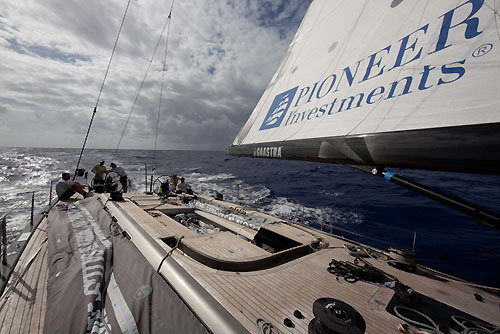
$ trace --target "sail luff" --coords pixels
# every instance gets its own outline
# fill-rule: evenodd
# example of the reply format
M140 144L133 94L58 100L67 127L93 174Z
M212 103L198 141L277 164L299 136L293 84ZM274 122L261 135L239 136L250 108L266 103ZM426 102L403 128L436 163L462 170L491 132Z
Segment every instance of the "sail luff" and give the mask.
M228 150L229 154L272 158L291 159L441 170L499 173L500 103L495 97L500 88L500 49L497 45L499 40L496 22L498 18L486 0L424 2L408 1L383 3L315 0L311 5L281 64L251 116Z

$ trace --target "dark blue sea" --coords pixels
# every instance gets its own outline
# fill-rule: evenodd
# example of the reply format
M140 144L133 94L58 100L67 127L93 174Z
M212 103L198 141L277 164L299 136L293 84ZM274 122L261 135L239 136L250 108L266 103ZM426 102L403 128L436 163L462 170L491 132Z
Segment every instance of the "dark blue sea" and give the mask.
M228 157L222 152L168 151L120 150L113 160L126 170L132 182L131 191L145 191L145 169L147 164L148 174L155 168L154 179L173 173L185 177L196 193L213 195L217 192L223 193L225 199L268 212L289 220L299 221L317 228L333 225L333 232L363 243L384 249L390 246L411 249L416 231L415 251L419 262L441 271L481 284L500 287L500 231L482 225L462 214L433 201L376 177L342 165L307 162ZM0 148L0 218L7 214L10 240L28 222L33 191L37 210L49 202L50 181L59 179L62 171L74 172L80 149ZM398 174L488 208L500 213L500 176L405 170L393 170ZM81 163L82 168L89 169L103 158L109 166L115 150L86 150Z

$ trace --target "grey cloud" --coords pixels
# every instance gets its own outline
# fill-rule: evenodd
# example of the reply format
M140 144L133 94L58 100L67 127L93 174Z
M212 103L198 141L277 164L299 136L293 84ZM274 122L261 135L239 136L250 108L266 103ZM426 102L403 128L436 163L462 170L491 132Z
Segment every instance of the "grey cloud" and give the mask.
M165 74L165 83L159 127L159 149L206 149L223 150L232 140L252 111L273 74L288 46L307 4L299 0L277 1L258 0L254 2L189 0L176 3L171 22L167 58L164 64L165 38L161 43L125 133L121 148L152 148L156 131L161 79ZM85 2L49 0L40 3L11 2L15 15L5 15L4 25L9 29L0 33L0 38L9 39L9 44L0 44L0 55L3 59L0 70L5 77L0 84L0 114L14 109L6 115L19 118L11 123L19 131L29 131L42 139L33 142L33 146L80 146L86 132L124 9L123 2L89 0ZM170 1L161 2L145 0L132 2L99 103L89 140L89 147L115 148L122 132L168 12ZM38 127L25 126L25 120L32 120Z
M104 48L110 48L113 44L121 18L119 12L123 12L125 8L121 2L119 5L110 1L84 1L49 0L39 3L38 13L33 13L39 20L43 20L44 24L55 26L62 31L70 31L80 38L80 43L85 41L92 45Z
M32 54L36 55L40 57L63 62L68 63L74 63L78 61L82 61L87 62L92 60L88 56L83 55L68 53L63 52L57 48L51 48L39 45L27 45L19 44L17 40L13 38L5 39L9 44L9 48L20 54Z

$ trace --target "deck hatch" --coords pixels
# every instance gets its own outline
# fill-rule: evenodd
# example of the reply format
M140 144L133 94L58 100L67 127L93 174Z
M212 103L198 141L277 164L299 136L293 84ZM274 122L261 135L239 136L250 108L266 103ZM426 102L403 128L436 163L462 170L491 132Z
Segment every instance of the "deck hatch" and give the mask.
M280 252L281 251L302 245L300 243L287 237L270 230L262 226L254 237L254 241L256 245L272 253Z

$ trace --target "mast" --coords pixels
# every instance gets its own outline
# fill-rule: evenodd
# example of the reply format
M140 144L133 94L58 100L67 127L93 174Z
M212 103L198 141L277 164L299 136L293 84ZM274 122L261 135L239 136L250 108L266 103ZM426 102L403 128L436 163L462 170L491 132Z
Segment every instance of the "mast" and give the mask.
M97 109L104 86L111 64L118 42L123 26L130 4L130 0L128 0L127 4L117 35L113 48L107 67L100 89L94 109L91 118L79 157L78 161L76 165L74 174L73 175L73 180L75 180L79 167L89 135Z

